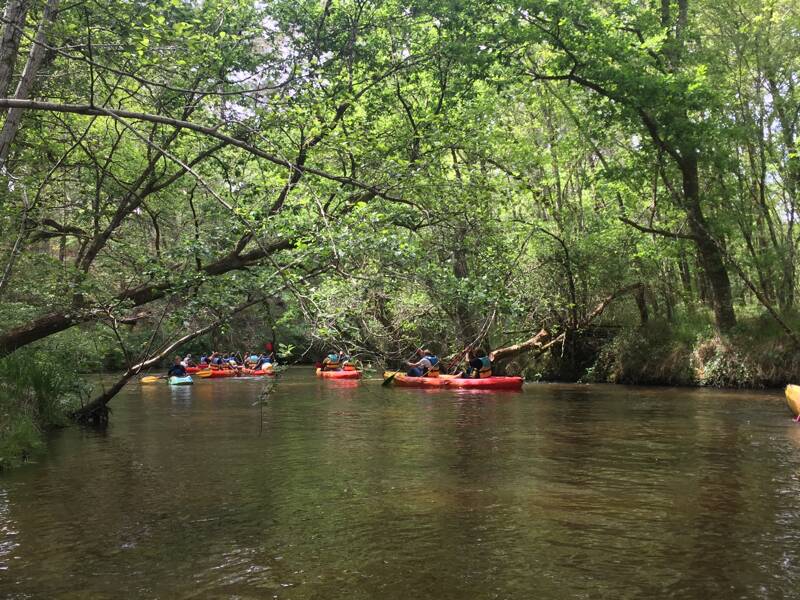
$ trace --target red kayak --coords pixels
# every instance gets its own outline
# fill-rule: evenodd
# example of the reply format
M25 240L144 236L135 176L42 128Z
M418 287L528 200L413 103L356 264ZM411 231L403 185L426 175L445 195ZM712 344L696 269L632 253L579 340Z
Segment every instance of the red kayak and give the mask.
M202 378L216 378L235 377L239 375L239 373L237 370L227 369L210 369L208 370L203 370L196 372L196 375Z
M394 374L393 383L399 386L408 387L449 388L489 389L518 390L522 388L523 382L523 377L502 377L496 376L485 378L457 378L451 375L442 375L438 377L412 377L401 373L385 372L383 377L386 379Z
M361 372L357 370L349 370L327 371L322 371L319 367L316 371L316 375L320 377L326 378L337 379L359 379L361 376Z
M190 366L186 367L186 373L192 374L205 370L209 369L208 368L207 366Z

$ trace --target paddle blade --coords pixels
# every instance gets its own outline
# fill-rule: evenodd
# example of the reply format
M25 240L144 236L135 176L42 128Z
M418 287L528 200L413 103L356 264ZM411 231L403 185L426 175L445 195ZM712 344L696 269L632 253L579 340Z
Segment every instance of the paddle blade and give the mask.
M161 377L157 376L146 376L142 378L141 377L140 383L145 384L149 384L156 383L160 381L161 381Z
M389 386L392 382L394 379L399 373L400 372L396 371L392 373L389 376L384 378L384 380L381 385L385 387Z
M210 370L199 371L194 374L197 376L203 378L207 378L211 376L212 371L209 369Z

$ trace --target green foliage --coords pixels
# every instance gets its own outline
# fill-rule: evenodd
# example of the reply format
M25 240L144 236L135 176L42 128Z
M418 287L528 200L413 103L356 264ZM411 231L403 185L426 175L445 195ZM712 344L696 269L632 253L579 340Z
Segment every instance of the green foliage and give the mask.
M50 427L66 425L68 412L76 407L80 400L88 391L67 365L63 365L50 354L36 350L27 350L15 353L0 361L0 415L4 417L0 421L0 468L18 463L42 447L42 433Z

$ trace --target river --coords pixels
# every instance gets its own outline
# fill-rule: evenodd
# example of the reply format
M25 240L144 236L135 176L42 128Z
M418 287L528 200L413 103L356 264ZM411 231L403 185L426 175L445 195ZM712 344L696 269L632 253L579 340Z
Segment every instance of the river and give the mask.
M800 598L800 425L794 425L779 393L583 385L527 385L523 391L495 393L382 388L378 381L338 382L316 379L310 369L296 368L283 375L265 405L256 404L262 380L205 380L187 388L131 384L114 400L110 427L102 432L70 428L53 434L46 455L19 469L0 474L0 598L224 598L334 599L753 598Z

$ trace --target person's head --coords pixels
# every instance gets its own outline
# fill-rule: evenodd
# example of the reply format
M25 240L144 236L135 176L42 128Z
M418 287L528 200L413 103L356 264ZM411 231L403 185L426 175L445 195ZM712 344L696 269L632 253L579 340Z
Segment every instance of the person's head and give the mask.
M430 349L424 349L423 352L423 356L432 356L433 354Z
M483 348L479 348L474 351L474 356L478 358L482 358L486 356L486 352Z
M181 363L181 357L179 356L175 356L174 359L174 364L176 364L176 365Z

